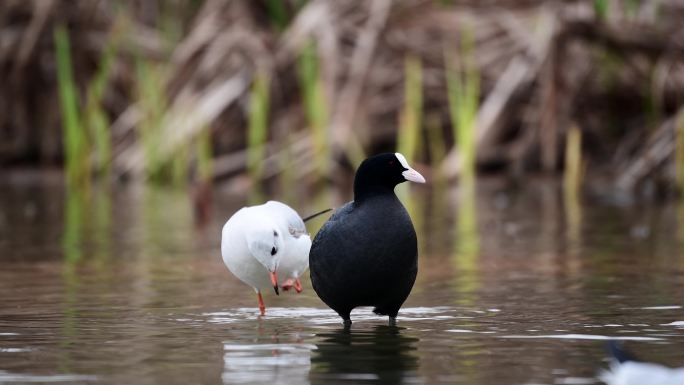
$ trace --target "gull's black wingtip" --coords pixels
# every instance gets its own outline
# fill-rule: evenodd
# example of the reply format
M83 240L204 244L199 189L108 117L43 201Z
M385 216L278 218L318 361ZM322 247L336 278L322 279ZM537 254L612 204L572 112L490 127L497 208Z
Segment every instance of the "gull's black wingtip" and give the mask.
M606 349L610 356L614 359L620 363L624 363L630 361L639 361L633 354L626 350L620 342L613 340L606 342Z

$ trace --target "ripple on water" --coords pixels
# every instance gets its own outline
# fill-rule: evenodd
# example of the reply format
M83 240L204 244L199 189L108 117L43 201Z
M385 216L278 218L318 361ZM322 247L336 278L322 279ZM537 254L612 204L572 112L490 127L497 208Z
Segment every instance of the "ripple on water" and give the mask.
M98 380L98 376L71 374L45 375L21 374L4 371L0 370L0 383L45 383L68 382L93 382Z
M301 307L292 308L272 307L267 309L267 314L262 317L255 308L239 308L216 312L202 313L202 317L208 317L207 321L211 323L228 324L247 320L268 319L282 319L304 321L319 325L340 324L340 318L335 312L329 309ZM397 320L401 322L411 322L427 320L440 320L459 318L467 318L455 315L463 310L448 307L414 307L410 308L402 308ZM357 308L352 313L352 320L356 323L360 321L376 321L385 320L387 317L375 315L370 308ZM475 309L470 312L477 312Z
M611 340L636 341L660 341L664 338L637 336L608 336L602 335L580 334L555 334L553 335L508 335L500 336L497 338L512 339L560 339L583 340L600 340L604 341Z
M28 347L23 347L19 348L0 348L0 353L16 353L27 352L35 350L34 348Z
M679 305L667 305L665 306L653 306L641 307L637 309L648 310L675 310L680 309L683 307Z
M565 385L583 385L596 384L600 382L597 382L596 378L584 377L564 377L566 378L561 378L555 381L554 384Z

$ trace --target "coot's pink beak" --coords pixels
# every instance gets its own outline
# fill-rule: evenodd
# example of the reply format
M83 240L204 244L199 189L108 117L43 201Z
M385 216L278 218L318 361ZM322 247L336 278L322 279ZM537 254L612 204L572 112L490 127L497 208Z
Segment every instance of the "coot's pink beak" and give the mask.
M278 281L276 272L270 272L270 276L273 287L276 294L277 295L279 295Z

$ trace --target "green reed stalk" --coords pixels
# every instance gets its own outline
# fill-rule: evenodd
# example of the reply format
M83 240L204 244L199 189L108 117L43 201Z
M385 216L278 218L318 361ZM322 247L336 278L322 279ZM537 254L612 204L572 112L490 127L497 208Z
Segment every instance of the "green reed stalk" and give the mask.
M112 226L112 194L109 183L98 185L88 203L91 207L87 210L89 214L87 227L92 233L94 244L93 256L97 263L97 271L101 274L106 274L108 270L106 260L112 256L112 250L111 246L112 240L111 234Z
M431 165L434 170L438 170L439 166L446 156L447 151L442 131L442 123L439 115L434 114L432 115L428 115L425 121L427 140L428 152L430 156ZM435 173L435 177L439 177L442 173Z
M69 265L77 262L83 257L82 245L84 230L84 215L88 201L86 193L83 189L74 189L68 188L64 200L64 223L63 232L61 238L62 250L64 259Z
M116 22L112 35L108 40L104 50L96 73L88 86L86 107L84 113L91 138L92 147L90 152L94 151L95 159L95 166L98 172L105 174L109 173L111 166L111 159L112 147L111 140L110 123L105 110L102 104L104 93L107 86L122 34L118 27L120 22Z
M112 147L109 127L110 123L104 110L101 105L91 104L89 103L86 107L87 111L85 113L87 117L88 125L93 140L95 157L94 161L96 170L105 175L109 173L111 166L111 161Z
M475 176L476 150L475 135L477 115L479 108L480 84L480 78L478 70L473 58L474 44L474 38L469 31L465 30L462 35L460 54L461 60L460 72L456 67L457 60L454 54L447 49L445 54L449 110L457 146L461 159L461 177L466 181L473 180Z
M576 255L581 245L581 226L582 220L581 191L581 186L583 175L582 146L582 133L578 126L572 125L567 133L565 155L565 167L563 184L564 194L564 207L566 218L566 233L567 241L569 246L568 251L570 255Z
M138 133L143 149L145 157L145 170L147 179L156 182L160 182L163 177L163 163L158 154L159 144L163 139L161 123L165 108L165 102L163 90L163 77L162 70L157 66L138 56L136 63L137 105L140 107L143 114L143 118L138 126Z
M640 0L627 0L625 3L625 8L627 16L631 18L635 18L637 15L639 8L640 4Z
M297 63L300 85L302 91L305 114L307 118L314 142L315 161L319 172L323 175L329 168L329 148L327 128L329 124L329 116L327 102L324 91L323 82L320 75L319 60L316 52L316 48L312 41L303 47Z
M74 80L69 37L66 28L60 24L55 29L54 36L57 64L57 78L63 129L62 129L67 181L71 184L85 183L88 177L88 156L86 138L83 131L79 114L77 88Z
M420 139L420 132L423 121L423 96L422 87L423 81L422 68L422 64L419 58L410 55L405 58L405 75L404 98L404 105L401 112L397 143L397 150L405 156L409 162L415 159Z
M263 160L266 154L266 145L268 130L268 122L270 95L270 78L264 73L259 72L255 75L252 86L250 97L248 120L249 118L247 152L247 165L249 174L254 181L260 180L263 172Z
M297 194L296 183L296 177L294 167L284 167L279 177L280 192L282 192L284 201L293 203L294 204L299 203L300 194ZM294 159L295 157L292 150L292 146L293 142L290 135L291 129L286 128L287 132L280 137L280 150L284 157L280 161L286 165L290 165L294 164Z
M272 25L276 27L278 31L283 31L287 26L289 22L287 12L285 8L284 2L281 0L266 0L265 3L267 11L268 16Z
M185 15L181 14L183 8L178 6L178 3L170 2L161 2L160 15L156 28L159 34L168 42L175 46L175 45L179 43L183 36L183 31L184 25L183 20Z
M580 128L575 125L572 125L567 134L565 156L564 188L566 193L569 197L573 197L577 198L581 185L583 175L581 147L582 135Z
M609 1L607 0L594 0L594 9L596 14L600 20L606 20L608 16L609 10Z
M480 288L482 284L480 276L478 262L480 254L480 241L478 225L477 198L475 183L461 183L458 187L458 210L454 227L455 233L452 258L452 262L455 269L458 273L456 276L455 283L459 293L471 294L461 296L458 300L458 304L469 306L473 305L473 300L472 293L474 293Z
M175 152L175 154L171 160L169 165L170 169L170 180L172 185L176 187L180 187L184 185L188 180L189 162L189 152L187 146L180 146Z
M677 220L677 239L680 243L684 243L684 107L681 107L678 112L675 118L675 169L675 181L679 198L676 206Z

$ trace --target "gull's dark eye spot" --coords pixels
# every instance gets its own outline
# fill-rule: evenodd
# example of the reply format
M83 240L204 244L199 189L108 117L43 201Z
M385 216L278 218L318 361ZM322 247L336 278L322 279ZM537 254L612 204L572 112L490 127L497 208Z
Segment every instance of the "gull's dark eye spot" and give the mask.
M277 231L274 230L273 234L276 238L278 235Z
M271 251L271 255L275 255L277 253L277 249L274 247L272 247Z

